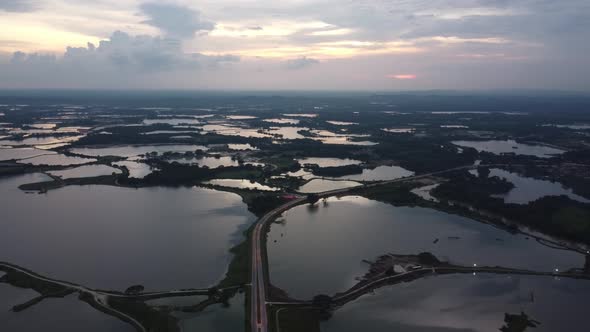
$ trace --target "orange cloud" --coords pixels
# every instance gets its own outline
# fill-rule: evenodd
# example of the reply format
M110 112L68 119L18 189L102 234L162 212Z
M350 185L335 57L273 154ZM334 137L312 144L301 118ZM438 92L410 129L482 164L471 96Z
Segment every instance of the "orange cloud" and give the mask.
M417 76L414 74L390 74L392 75L387 75L388 78L395 79L406 80L415 79Z

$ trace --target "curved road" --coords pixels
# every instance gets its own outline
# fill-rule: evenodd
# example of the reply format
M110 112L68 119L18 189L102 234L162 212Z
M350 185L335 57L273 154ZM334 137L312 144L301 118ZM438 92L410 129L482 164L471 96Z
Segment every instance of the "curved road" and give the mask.
M252 233L251 272L251 332L268 332L268 317L267 313L265 264L266 258L266 254L262 248L263 237L266 228L270 223L284 212L298 205L304 204L308 201L306 197L300 197L284 204L267 213L258 220ZM459 170L478 168L477 165L468 165L435 172L391 180L370 183L363 187L368 188L400 182L409 181ZM319 199L346 194L359 188L360 186L353 187L322 192L316 194ZM497 165L478 165L489 167Z

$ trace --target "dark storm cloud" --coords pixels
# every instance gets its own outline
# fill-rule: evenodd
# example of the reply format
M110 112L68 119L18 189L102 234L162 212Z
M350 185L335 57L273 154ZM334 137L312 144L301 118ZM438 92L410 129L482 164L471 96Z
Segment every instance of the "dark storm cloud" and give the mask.
M210 31L214 29L215 23L201 19L200 12L187 7L169 4L149 3L145 3L140 6L141 12L150 18L144 22L159 29L167 35L171 37L184 39L191 38L199 31Z

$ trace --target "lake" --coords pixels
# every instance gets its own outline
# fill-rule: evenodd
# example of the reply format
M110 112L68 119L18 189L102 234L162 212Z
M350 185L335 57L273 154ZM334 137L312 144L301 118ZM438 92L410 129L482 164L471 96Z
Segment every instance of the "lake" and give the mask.
M377 256L391 252L395 254L418 254L422 252L431 252L439 258L457 264L470 266L476 262L480 267L485 265L551 271L555 268L564 269L584 266L584 256L573 252L551 249L521 235L513 235L497 228L466 218L426 208L398 207L356 196L349 196L341 198L329 198L325 203L321 201L311 210L308 205L295 207L285 213L282 222L272 224L268 237L268 254L271 283L298 299L307 300L318 294L334 294L345 290L354 285L356 277L361 277L368 271L368 265L361 262L364 258L373 261Z
M73 153L88 156L110 156L129 157L133 157L146 154L147 153L156 152L160 154L167 152L193 152L197 150L207 150L207 147L198 145L129 145L125 146L119 146L99 148L74 148L70 150Z
M546 196L557 196L564 195L574 200L585 203L590 203L590 200L578 195L574 194L572 190L564 187L562 183L520 176L519 174L499 169L490 169L490 176L497 176L506 180L514 184L514 188L504 195L499 195L497 196L503 198L506 203L526 204L530 202Z
M300 187L296 190L301 193L315 193L328 191L333 190L359 186L363 185L361 183L350 181L333 180L317 179L313 179Z
M590 295L590 282L584 280L558 279L544 277L512 276L485 274L476 275L454 275L434 276L423 279L381 288L352 302L337 310L330 319L321 323L321 332L350 332L365 331L370 325L370 331L377 332L403 331L414 332L464 331L485 332L496 332L505 325L504 318L505 313L514 314L524 313L541 324L525 331L546 332L561 331L582 332L587 331L587 300Z
M238 195L202 188L151 188L135 189L104 186L71 186L51 191L46 194L27 194L16 188L21 184L50 180L47 176L40 174L28 174L20 176L0 179L0 208L4 216L0 219L0 260L19 265L43 275L73 282L94 288L124 290L131 285L140 284L145 286L147 291L207 287L215 284L224 276L231 257L230 248L244 240L242 233L255 219Z
M337 178L339 179L357 181L383 181L396 179L411 176L415 173L398 166L379 166L373 169L363 169L363 172L361 174L347 175Z
M514 153L518 155L525 155L534 156L542 158L549 158L555 155L561 154L566 151L542 145L534 145L518 143L513 140L489 140L487 141L453 141L452 143L459 146L474 148L479 152L485 151L486 152L490 152L495 154Z

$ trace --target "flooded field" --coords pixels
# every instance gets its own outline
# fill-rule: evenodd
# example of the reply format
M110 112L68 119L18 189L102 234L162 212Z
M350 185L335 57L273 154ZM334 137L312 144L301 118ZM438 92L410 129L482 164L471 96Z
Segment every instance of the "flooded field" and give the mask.
M21 184L49 180L45 175L30 174L21 176L0 179L1 207L4 215L0 220L0 261L13 262L44 275L102 289L123 290L132 285L143 284L147 291L209 287L223 278L232 255L229 251L231 247L244 240L242 230L255 220L238 195L201 188L156 188L134 189L105 186L71 186L52 191L46 194L26 194L16 187Z
M57 171L53 171L47 172L54 176L58 176L63 179L80 178L88 177L107 176L114 174L112 173L120 174L121 170L109 166L103 165L88 165L69 169Z
M379 166L373 169L364 169L362 174L348 175L337 178L340 179L345 180L360 181L378 181L391 180L411 176L415 173L398 166Z
M505 195L501 196L506 203L526 204L530 202L546 196L556 196L565 195L574 200L586 203L590 203L590 200L578 195L574 194L572 190L564 187L561 183L524 177L514 173L499 169L490 169L490 176L497 176L506 180L514 184L515 187Z
M319 179L313 179L296 190L301 193L315 193L327 191L352 187L359 186L362 184L357 182L351 181L342 181Z
M40 165L63 165L65 166L70 165L74 165L90 163L96 161L96 159L67 156L58 154L47 154L43 155L24 159L22 159L18 162L23 164Z
M310 164L317 165L320 167L337 167L351 165L357 165L362 163L361 161L347 158L331 158L311 157L306 158L297 160L300 165Z
M369 269L363 259L372 260L383 254L417 254L423 252L431 252L440 259L459 265L470 266L475 263L481 266L498 266L546 271L551 271L555 268L564 269L584 266L585 257L581 254L548 248L522 235L514 235L485 224L466 218L424 208L397 207L356 196L349 196L341 198L330 198L324 203L319 201L317 208L311 209L307 206L300 206L286 212L281 223L272 224L267 241L271 284L285 290L291 296L298 299L309 299L318 294L332 295L347 289L357 282L355 278L363 276Z
M132 178L136 178L140 179L143 178L151 173L152 173L152 169L146 164L138 162L130 161L120 161L122 162L118 162L114 163L114 165L121 166L125 166L129 171L129 177Z
M586 308L582 305L590 295L590 282L567 279L559 279L544 277L530 277L478 274L467 275L434 276L424 279L382 288L364 296L336 311L330 319L321 323L321 332L353 332L362 331L367 326L371 326L371 331L378 332L403 331L462 331L495 332L505 325L505 314L518 315L524 313L532 320L538 322L535 328L525 329L538 332L568 331L577 332L586 331L587 319ZM559 314L555 314L555 308L559 308Z
M74 148L70 150L73 153L88 156L110 156L129 157L133 157L146 154L147 153L156 152L159 154L166 152L186 152L200 150L206 151L208 147L196 145L136 145L138 146L131 145L126 146L120 146L100 148Z
M275 188L271 187L255 182L251 182L250 180L236 179L214 179L203 183L205 184L209 184L218 186L235 188L246 189L252 189L264 191L277 191L281 189Z
M29 158L42 155L51 155L56 154L56 152L37 149L31 148L0 148L0 161L13 160L17 160Z
M479 152L485 151L490 152L495 154L512 153L519 155L527 155L545 158L549 158L555 155L561 154L566 151L546 146L540 145L521 144L513 140L507 140L503 141L497 140L491 140L487 141L453 141L452 143L459 146L474 148Z

